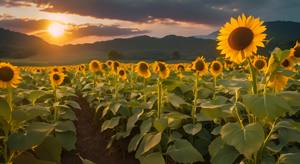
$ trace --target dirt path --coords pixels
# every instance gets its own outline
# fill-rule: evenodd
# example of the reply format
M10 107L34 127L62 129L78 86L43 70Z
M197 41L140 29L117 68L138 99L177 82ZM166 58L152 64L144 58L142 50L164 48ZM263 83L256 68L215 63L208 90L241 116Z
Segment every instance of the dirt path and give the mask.
M97 164L135 164L139 162L133 158L135 157L126 153L126 148L114 147L112 150L114 151L109 151L105 148L109 140L109 135L104 134L100 133L99 126L101 125L97 125L93 120L93 115L88 108L88 103L83 98L79 98L78 101L82 109L80 110L74 110L76 114L78 120L74 122L77 130L77 136L76 151L72 152L64 152L62 158L62 164L81 164L81 160L79 158L76 154L80 154L80 156L93 162ZM122 142L123 147L127 145Z

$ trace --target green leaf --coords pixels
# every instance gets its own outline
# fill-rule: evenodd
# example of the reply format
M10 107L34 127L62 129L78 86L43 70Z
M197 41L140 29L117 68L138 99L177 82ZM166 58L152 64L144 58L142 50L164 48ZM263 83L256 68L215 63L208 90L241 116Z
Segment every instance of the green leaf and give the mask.
M169 93L168 96L168 100L174 107L179 108L180 108L181 105L186 104L188 103L185 101L185 100L173 93Z
M283 116L288 112L292 112L292 108L283 100L280 97L271 95L262 96L252 95L246 95L244 96L243 97L243 101L246 107L246 109L253 113L256 116L263 119L267 118L272 119L279 118L277 117Z
M61 159L61 155L62 149L61 144L53 137L47 137L43 142L43 143L38 146L38 147L34 149L34 151L37 157L40 159L57 163L60 163Z
M300 107L300 100L299 102L300 93L298 92L289 91L285 91L278 94L279 98L280 97L291 106L294 107Z
M140 133L144 135L144 134L148 133L152 126L152 118L147 118L149 119L144 120L141 125L140 128Z
M115 117L109 120L104 121L101 127L101 132L102 132L108 129L112 129L118 125L119 123L119 121L121 117Z
M160 132L158 133L149 133L145 135L141 143L142 144L140 144L135 156L137 157L135 158L139 158L142 155L150 150L159 144L161 140L161 137L162 133Z
M79 106L78 102L71 100L66 100L65 103L66 105L70 106L74 109L81 109L80 104Z
M289 153L285 154L281 154L279 158L277 163L280 164L298 164L300 160L300 153Z
M1 110L0 115L1 118L2 116L4 120L5 119L7 121L9 121L11 113L11 110L9 105L5 99L0 97L0 112Z
M161 132L165 130L168 126L168 119L166 118L156 118L153 123L153 125L157 131Z
M33 122L35 123L31 123L27 128L26 133L13 133L9 136L8 141L8 146L10 149L11 150L27 150L42 143L45 138L53 131L54 127L52 124L50 124L39 122Z
M135 125L135 124L138 120L141 115L142 115L144 111L143 110L139 110L139 111L135 113L135 114L128 118L127 124L126 128L128 129L126 130L131 130Z
M13 113L12 114L12 121L17 123L29 121L36 118L36 117L43 116L48 116L50 113L48 108L37 105L33 106L24 106L14 109Z
M128 152L131 152L136 150L138 146L138 145L142 139L143 137L143 135L139 134L138 134L134 136L131 140L128 145Z
M58 132L64 132L69 131L76 132L76 129L74 123L71 121L58 121L57 123L56 121L55 127L55 131Z
M24 152L15 159L14 164L25 164L23 163L30 164L57 164L54 162L40 160L35 158L34 155L28 152Z
M141 156L139 159L140 163L143 164L165 164L165 161L161 153L162 152L156 152L154 153L149 154L146 156Z
M183 126L184 131L188 134L193 135L197 134L202 128L202 124L198 123L196 124L187 124Z
M119 110L121 106L121 104L120 103L116 103L112 105L111 105L110 109L115 116L116 114Z
M76 146L75 148L76 140L77 140L76 135L75 133L71 131L66 131L68 132L60 132L62 133L57 132L55 133L55 137L60 143L64 149L68 151L75 150Z
M180 140L175 140L174 144L168 147L167 154L175 161L179 163L192 163L200 161L204 161L203 156L198 151L198 150L193 147L191 143L184 139L178 139Z
M82 164L95 164L95 163L91 161L84 158L82 158L79 154L79 158L81 159Z
M40 90L32 90L28 95L27 99L30 100L34 105L36 101L43 96L47 94L47 92Z
M209 151L211 158L211 160L210 160L212 164L230 164L234 163L234 162L239 155L240 153L232 146L227 145L222 141L221 137L217 137L215 140L213 140L209 146Z
M177 112L171 112L167 114L168 123L168 127L173 130L174 129L178 129L182 127L182 123L184 119L190 118L190 116Z
M252 154L258 151L264 141L264 130L262 126L258 123L253 123L249 124L243 128L240 127L239 123L227 123L222 127L221 132L221 136L223 140L226 144L234 146L240 153L245 155L248 158L250 158Z

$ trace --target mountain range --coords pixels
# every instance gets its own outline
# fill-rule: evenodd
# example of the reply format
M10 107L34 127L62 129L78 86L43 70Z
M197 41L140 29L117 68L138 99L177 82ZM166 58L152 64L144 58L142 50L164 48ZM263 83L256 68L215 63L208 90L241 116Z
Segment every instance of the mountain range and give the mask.
M83 44L58 46L50 44L40 38L0 28L0 59L15 59L46 60L52 61L56 63L64 63L85 62L92 59L96 59L105 60L109 58L116 58L122 60L128 60L132 61L139 60L147 60L151 61L156 60L191 60L198 56L203 56L209 60L218 56L218 52L216 49L216 36L218 35L218 31L217 31L205 36L198 36L186 37L173 35L169 35L161 38L157 38L144 35L130 38L120 39ZM269 41L265 49L261 50L260 53L267 55L276 47L284 49L292 47L295 43L295 41L300 40L300 23L287 21L276 21L272 22L266 22L268 39ZM119 55L109 55L112 51L117 53Z

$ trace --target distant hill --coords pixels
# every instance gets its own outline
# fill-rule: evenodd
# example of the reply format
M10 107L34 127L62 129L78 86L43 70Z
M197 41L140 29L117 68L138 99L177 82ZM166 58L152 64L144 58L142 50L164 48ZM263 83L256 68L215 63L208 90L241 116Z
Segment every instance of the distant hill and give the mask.
M116 39L109 41L97 42L92 44L70 45L64 46L65 49L69 50L69 53L81 51L90 51L90 53L94 53L94 57L98 54L103 57L112 50L115 50L122 53L122 59L133 60L164 60L181 59L188 60L193 59L197 56L201 55L205 56L210 59L215 57L217 53L215 48L216 44L215 40L203 39L196 38L192 37L186 37L171 35L169 35L162 38L158 38L146 36L140 36L131 38L123 39Z
M52 45L37 37L24 34L0 28L0 57L3 58L25 58L36 55L41 54L47 55L47 54L51 53L51 51L57 48L58 48L58 46Z
M77 62L75 61L85 62L95 58L104 60L108 58L108 53L113 50L121 53L119 59L124 60L191 60L200 55L205 56L208 60L214 58L219 54L216 50L216 43L215 39L219 32L214 32L206 36L185 37L181 36L169 35L162 38L158 38L146 36L140 36L123 39L116 39L108 41L104 41L87 44L70 45L60 46L52 45L37 37L24 34L3 29L0 28L0 58L40 58L41 61L52 57L52 59L61 62ZM300 40L300 23L285 21L277 21L275 22L266 22L268 38L272 40L267 44L267 48L261 51L262 54L269 54L276 46L284 49L292 47L295 43L296 40Z

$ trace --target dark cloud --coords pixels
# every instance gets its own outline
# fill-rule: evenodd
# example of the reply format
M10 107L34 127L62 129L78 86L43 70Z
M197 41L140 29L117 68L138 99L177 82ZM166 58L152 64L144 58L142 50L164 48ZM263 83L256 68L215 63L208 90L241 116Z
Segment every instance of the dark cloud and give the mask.
M9 17L8 19L7 17L5 18L0 20L0 27L2 28L9 29L15 31L24 33L28 33L36 31L43 29L44 29L48 28L46 27L52 22L48 20L40 20L24 19L20 19Z
M68 26L71 27L68 29L69 35L73 38L77 38L89 36L115 37L116 36L127 36L147 33L148 31L136 29L137 28L123 28L115 25L111 26L105 25L92 25L88 24L82 25L73 25L69 24ZM37 34L41 34L46 33L42 31L48 28L47 27L54 21L42 19L44 20L21 19L16 18L10 19L1 19L1 14L0 17L0 27L8 29L19 32L28 33L32 33L37 32Z
M300 0L220 0L4 0L9 5L18 5L34 3L38 6L42 7L42 10L53 12L64 12L100 18L116 19L148 23L155 19L171 19L177 21L182 21L200 23L212 25L221 25L231 16L235 16L244 13L261 17L270 20L275 20L279 19L288 20L300 21L300 17L296 14L300 9ZM4 1L0 0L0 4L4 3ZM49 6L45 8L46 4Z
M72 29L72 33L78 37L91 36L102 36L106 37L125 36L131 35L144 34L149 32L145 30L141 30L134 28L122 28L118 26L115 25L111 26L107 26L101 25L97 26L93 25L87 25L87 26L76 28L73 31Z
M44 10L52 12L65 12L72 13L100 18L106 18L142 22L147 22L153 19L172 19L178 21L196 22L205 24L218 25L227 20L229 16L237 14L236 9L249 8L255 8L269 1L253 0L250 3L246 1L226 0L37 0L26 0L28 2L33 2L44 7L47 3L49 8L44 8ZM16 3L25 1L25 0L10 0Z

